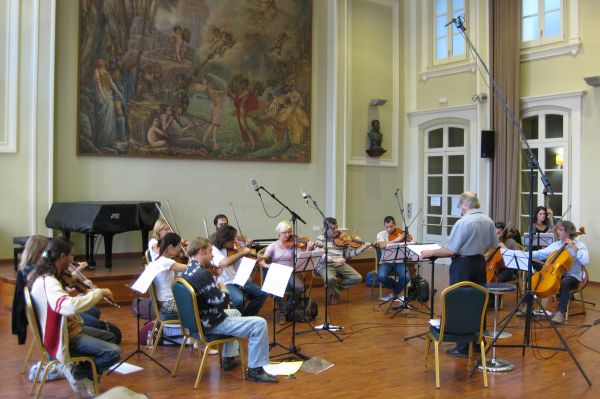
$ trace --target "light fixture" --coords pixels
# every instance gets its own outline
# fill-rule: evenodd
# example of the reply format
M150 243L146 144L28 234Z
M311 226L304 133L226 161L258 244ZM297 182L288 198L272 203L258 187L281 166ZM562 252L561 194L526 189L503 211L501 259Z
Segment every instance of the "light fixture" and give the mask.
M476 94L472 96L472 102L477 103L481 103L487 100L487 94L485 93L479 93L481 94Z
M369 106L380 106L384 105L387 101L386 99L371 99L369 102Z
M561 150L555 154L555 162L558 167L561 168L563 167L564 161L563 154Z
M595 87L599 87L600 85L600 76L592 76L588 77L584 77L584 81L589 85Z

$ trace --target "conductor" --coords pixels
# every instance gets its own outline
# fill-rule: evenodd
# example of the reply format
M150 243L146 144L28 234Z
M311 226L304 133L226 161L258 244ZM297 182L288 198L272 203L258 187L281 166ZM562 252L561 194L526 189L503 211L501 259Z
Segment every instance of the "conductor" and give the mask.
M442 257L452 257L449 274L449 284L452 285L462 281L470 281L483 286L486 280L485 260L483 254L488 248L496 248L498 244L494 223L490 218L482 213L476 193L470 192L464 192L460 195L458 206L461 212L462 218L454 224L449 240L445 247L433 250L426 250L421 253L421 258ZM458 346L454 349L448 350L449 354L461 357L467 357L467 346Z

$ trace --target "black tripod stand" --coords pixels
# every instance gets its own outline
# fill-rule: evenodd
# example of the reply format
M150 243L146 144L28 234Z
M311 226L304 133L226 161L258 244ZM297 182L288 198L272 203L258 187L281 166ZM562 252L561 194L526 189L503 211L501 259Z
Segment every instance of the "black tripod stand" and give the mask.
M255 180L251 178L251 182L262 203L262 197L259 190L262 190L266 193L291 214L292 232L294 239L294 245L292 251L292 306L293 312L291 313L295 316L295 311L297 304L295 293L295 286L296 280L295 275L297 259L296 252L297 244L297 220L305 224L307 223L296 213L290 209L290 208L277 198L275 194L270 192L262 186L258 186ZM296 321L294 316L292 319L292 336L290 345L287 347L275 341L276 326L275 325L275 309L274 307L273 330L273 342L270 343L269 348L271 349L278 346L286 350L286 352L276 355L276 357L290 355L291 358L296 357L307 361L310 357L301 353L295 343L296 331Z
M116 370L124 363L132 357L137 354L139 359L140 354L146 356L150 360L155 363L166 371L170 374L170 370L151 356L141 349L141 345L139 333L140 329L140 303L141 299L136 292L136 322L137 330L136 328L137 344L137 348L129 355L123 360L115 366L110 369L107 374L111 374L112 372Z
M324 323L320 326L313 327L313 330L318 334L317 330L322 330L327 331L335 337L338 341L342 342L343 340L336 332L341 331L343 327L329 324L329 301L328 264L328 242L329 240L327 235L330 229L330 225L325 216L318 206L316 202L312 197L301 190L302 196L309 205L309 199L312 203L312 207L317 210L323 219L324 254L325 280L324 278L325 292L325 318Z
M551 321L539 300L534 294L531 284L532 271L532 260L533 246L529 245L528 275L525 294L507 318L505 323L494 338L491 345L495 347L521 347L523 357L526 348L556 350L567 351L571 358L590 387L591 382L570 349L566 341ZM458 16L448 23L454 24L467 43L472 53L486 72L492 87L491 92L501 105L504 112L518 131L522 142L525 146L527 155L529 159L530 186L529 197L529 212L533 221L534 211L534 186L536 179L534 172L538 172L541 181L548 193L553 194L549 181L541 169L538 161L529 144L520 124L508 104L506 98L503 94L468 36L464 25L463 16ZM532 329L531 329L533 305L534 301L539 306L556 335L562 343L562 347L549 347L534 345L531 339ZM522 303L526 304L524 337L521 345L496 345L497 339L504 330ZM532 239L535 225L531 222L529 230Z

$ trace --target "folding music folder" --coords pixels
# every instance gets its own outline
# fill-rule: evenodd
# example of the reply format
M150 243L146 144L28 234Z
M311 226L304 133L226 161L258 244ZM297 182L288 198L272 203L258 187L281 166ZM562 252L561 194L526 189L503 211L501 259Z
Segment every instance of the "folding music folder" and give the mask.
M320 249L315 250L299 252L297 255L295 272L303 272L313 270L315 270L320 260L324 255L324 251Z
M412 261L416 262L419 260L419 256L415 252L411 251L410 247L405 243L391 243L381 250L381 254L380 263L402 263L406 261Z
M544 248L548 246L554 242L554 233L534 233L533 242L534 247ZM530 235L528 232L524 234L524 245L527 249L530 244Z
M515 250L505 249L501 249L501 251L505 267L524 271L528 271L528 264L529 258L527 252Z

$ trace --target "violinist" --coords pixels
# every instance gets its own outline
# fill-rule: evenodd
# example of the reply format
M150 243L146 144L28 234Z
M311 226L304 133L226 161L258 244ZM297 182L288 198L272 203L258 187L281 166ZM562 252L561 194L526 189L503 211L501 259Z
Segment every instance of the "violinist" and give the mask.
M315 244L310 241L299 241L298 248L294 248L294 237L292 233L292 226L287 220L279 222L275 229L278 235L278 240L269 244L262 256L265 259L260 261L261 267L268 267L267 261L276 263L291 267L293 267L293 252L298 253L303 247L307 250L312 250ZM290 277L286 288L286 292L293 292L287 303L292 304L294 300L297 303L300 299L304 290L304 287L301 280L293 272ZM288 307L282 298L275 297L276 317L276 322L284 325L285 321L286 310Z
M111 342L115 337L112 333L83 325L79 313L93 306L105 297L112 298L111 290L104 288L95 288L82 295L71 297L57 277L73 262L72 243L64 238L54 238L49 241L40 261L36 265L29 279L29 287L44 339L45 346L50 356L68 365L70 357L88 356L93 358L99 376L117 362L122 354L119 346ZM94 397L95 393L92 371L89 365L81 363L65 367L65 375L73 390L83 397Z
M187 265L171 259L179 253L181 246L181 239L176 233L169 232L160 240L159 257L150 263L147 267L157 267L160 271L154 278L153 282L158 304L160 315L162 320L174 320L178 319L177 309L171 288L175 273L183 272Z
M227 299L223 289L223 283L216 283L214 279L212 260L213 256L211 243L207 239L199 237L190 242L188 247L189 265L181 276L194 288L198 301L198 308L204 332L208 334L242 337L248 337L248 364L247 379L255 381L269 383L275 383L279 380L265 371L262 367L269 363L269 350L267 324L266 320L260 317L241 317L241 313L236 309L227 309ZM241 363L234 358L239 354L238 341L224 343L222 350L222 366L225 371L231 371Z
M42 254L48 243L49 239L41 235L31 235L27 241L22 255L16 282L12 311L13 315L13 334L18 335L19 344L24 344L26 336L27 326L26 321L25 306L23 294L24 288L28 283L28 275L35 269L35 264L40 262L42 258ZM115 325L107 321L100 320L101 311L97 306L94 306L84 312L80 313L84 325L108 331L114 334L114 338L109 340L119 345L122 335L120 329ZM75 262L79 269L87 266L87 262Z
M249 247L241 247L235 251L237 236L237 230L233 227L229 225L223 225L217 230L213 243L212 252L214 256L213 260L214 264L223 269L223 270L217 281L224 283L229 293L233 306L240 311L243 316L253 316L257 314L267 298L267 294L261 290L259 286L255 284L249 279L243 287L237 285L233 283L234 278L237 272L242 257L249 255L251 251ZM248 305L244 307L244 298L249 299Z
M316 240L316 245L320 246L324 246L327 240L328 252L328 259L322 258L316 268L316 273L325 281L327 275L327 284L329 288L329 295L328 302L332 305L339 302L340 289L349 289L362 281L362 276L356 270L346 263L346 260L351 258L363 252L370 247L370 243L359 244L358 248L352 248L352 236L347 240L339 240L342 234L338 228L337 220L332 217L327 217L326 220L328 226L326 230L326 238L322 233Z
M162 238L167 234L172 232L171 228L167 222L164 219L160 218L155 222L152 234L152 238L149 240L148 247L152 261L156 260L159 256L159 243Z
M393 288L392 297L397 297L405 286L410 280L410 276L406 271L406 265L404 262L400 263L396 263L380 262L377 268L377 277L379 281L388 286L392 286ZM378 247L382 249L386 247L388 244L404 242L407 238L403 231L397 227L394 217L390 216L386 216L384 219L384 225L385 229L377 234L376 242ZM390 277L390 272L392 271L397 275L397 279Z
M213 223L215 227L215 232L209 236L210 242L214 242L215 237L216 235L216 231L221 227L225 225L229 225L228 217L223 214L218 214L213 218ZM237 244L242 247L250 246L253 241L246 236L238 234L236 240Z
M570 291L576 288L582 279L582 266L588 265L589 259L589 254L586 245L577 238L577 231L574 224L569 221L563 220L556 225L556 231L559 240L553 243L547 247L533 252L533 259L544 261L555 251L562 248L566 244L566 249L572 257L574 262L570 269L564 273L561 280L559 293L560 297L558 311L552 316L552 322L556 324L560 324L564 323L565 319L564 315L567 310L568 303L570 295Z

